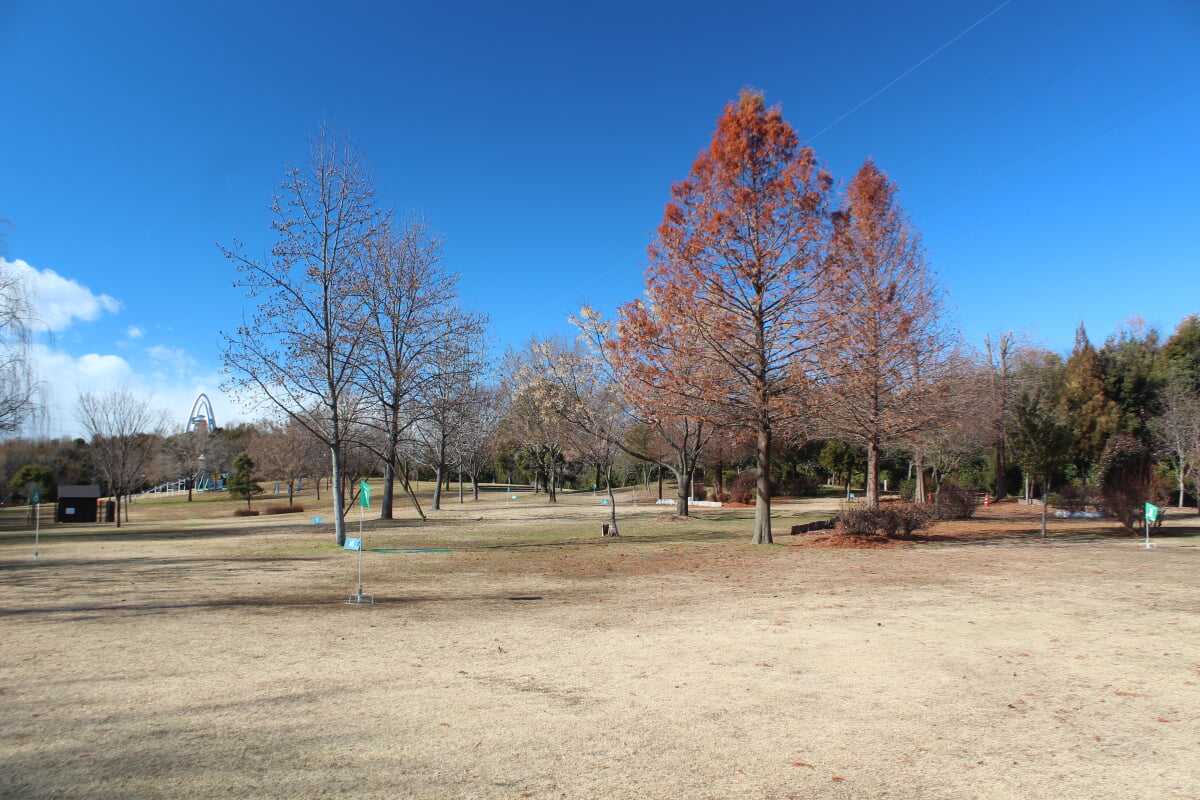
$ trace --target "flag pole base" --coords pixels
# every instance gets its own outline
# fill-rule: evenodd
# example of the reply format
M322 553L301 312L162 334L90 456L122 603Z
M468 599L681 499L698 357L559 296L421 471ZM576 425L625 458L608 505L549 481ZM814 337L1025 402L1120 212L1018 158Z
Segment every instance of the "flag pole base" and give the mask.
M1156 549L1156 544L1152 542L1147 541L1140 545L1138 549Z
M345 604L374 604L373 594L367 594L359 593L359 594L351 594Z

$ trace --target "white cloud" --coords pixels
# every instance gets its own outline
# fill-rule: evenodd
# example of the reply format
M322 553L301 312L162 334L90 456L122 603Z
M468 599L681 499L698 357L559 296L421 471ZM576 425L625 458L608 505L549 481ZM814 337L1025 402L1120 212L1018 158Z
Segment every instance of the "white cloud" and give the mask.
M178 376L184 376L196 365L197 361L181 348L176 348L159 345L145 349L146 353L157 363L173 369Z
M43 344L36 344L33 353L39 376L45 387L46 411L45 419L24 431L27 436L80 436L84 434L75 416L79 395L85 392L103 393L124 389L150 402L152 408L166 411L168 429L181 429L198 395L203 391L212 401L217 424L224 427L249 420L262 409L247 409L219 391L221 376L215 372L197 373L197 361L182 349L160 346L145 349L149 356L148 369L143 369L118 355L96 353L74 356Z
M60 331L69 327L75 320L94 321L105 313L116 313L120 308L120 303L111 296L104 294L95 294L88 288L51 270L39 270L20 259L9 261L0 258L0 270L9 271L24 276L30 288L37 318L37 327L50 331Z
M126 337L132 340L142 338L145 334L145 330L138 326L131 326L126 330Z
M75 411L79 395L85 392L103 392L112 391L130 384L135 376L131 365L119 356L92 353L77 357L38 343L33 353L38 375L45 388L46 410L44 428L29 432L35 435L81 435L75 415Z

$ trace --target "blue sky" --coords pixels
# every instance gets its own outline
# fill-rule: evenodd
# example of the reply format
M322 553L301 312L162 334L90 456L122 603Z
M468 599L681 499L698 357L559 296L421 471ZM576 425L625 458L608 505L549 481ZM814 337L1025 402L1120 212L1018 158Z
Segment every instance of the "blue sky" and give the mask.
M1200 2L938 0L934 2L616 2L596 3L172 2L0 0L0 154L0 217L11 221L2 256L33 271L50 325L39 350L56 399L48 433L75 432L71 411L79 389L104 389L120 383L150 397L181 424L198 391L212 396L219 424L243 415L220 391L220 331L234 327L246 303L215 243L240 238L253 251L270 247L269 203L287 165L302 160L309 138L323 119L349 131L364 148L386 203L424 214L446 239L447 263L460 273L464 301L491 316L496 350L521 345L531 334L570 333L565 318L586 301L607 313L641 293L645 249L670 191L708 140L723 105L747 85L761 89L843 183L870 156L896 181L966 338L1017 328L1051 349L1067 350L1081 320L1097 344L1134 314L1168 332L1200 304Z

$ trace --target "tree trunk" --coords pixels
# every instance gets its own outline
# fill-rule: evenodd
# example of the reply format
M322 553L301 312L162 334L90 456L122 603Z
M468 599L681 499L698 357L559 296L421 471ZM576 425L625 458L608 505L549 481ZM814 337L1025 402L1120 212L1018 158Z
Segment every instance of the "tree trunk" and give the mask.
M997 442L995 450L996 476L996 501L1002 500L1008 498L1007 479L1006 475L1007 467L1006 449L1003 434Z
M867 446L867 462L865 496L868 508L875 509L879 507L879 451L878 442L870 441Z
M1044 479L1043 486L1041 525L1041 538L1046 538L1047 532L1047 518L1049 481Z
M916 481L914 502L921 505L926 504L926 495L925 470L919 453L915 459L916 475Z
M756 448L757 464L755 518L754 532L751 544L764 544L773 543L770 513L771 500L770 491L770 469L771 435L770 424L763 420L759 426Z
M118 491L114 491L114 499L115 517L116 527L121 528L121 511L122 507L121 498L121 493Z
M1179 490L1178 507L1183 509L1185 498L1185 464L1181 458L1178 464Z
M460 505L464 502L463 481L463 476L461 466L458 469L458 501Z
M440 504L442 488L443 466L439 461L436 468L435 475L435 482L432 506L432 510L440 510Z
M421 520L425 521L426 517L415 494L409 482L407 464L405 464L403 469L402 478L402 486L409 497L413 506Z
M335 530L335 539L337 546L342 547L345 543L346 534L344 512L344 491L342 473L340 446L336 444L331 446L332 484Z
M287 484L288 488L288 495L289 499L288 503L289 507L294 506L294 500L295 480L289 480Z
M657 477L658 497L659 501L663 499L663 470L660 465L657 469Z
M691 471L687 467L672 471L676 474L677 484L676 515L680 516L690 516L689 505L692 485L691 480ZM660 469L660 500L662 491L661 467Z
M395 467L392 459L385 459L383 482L380 505L380 512L379 519L383 519L390 520L394 519L394 497Z
M610 527L609 536L620 536L617 523L615 497L612 490L611 472L611 468L605 470L604 476L610 508Z

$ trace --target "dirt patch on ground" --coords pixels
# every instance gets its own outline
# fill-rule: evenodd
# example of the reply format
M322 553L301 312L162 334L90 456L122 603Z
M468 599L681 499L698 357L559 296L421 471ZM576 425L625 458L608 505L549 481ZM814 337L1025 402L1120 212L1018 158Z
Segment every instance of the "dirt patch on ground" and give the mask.
M48 534L37 563L23 534L0 537L0 731L0 798L33 798L891 798L917 800L1199 797L1200 605L1195 591L1200 539L1189 518L1171 519L1153 551L1101 524L1054 519L1048 540L1037 540L1029 512L983 510L975 522L937 525L919 542L877 550L795 546L803 537L779 536L781 546L750 546L751 515L718 509L682 524L656 525L657 508L621 509L621 539L599 538L609 508L583 500L553 510L488 501L423 523L367 524L368 548L360 557L371 606L344 603L357 586L359 554L332 548L328 526L249 522L242 526L145 526ZM780 504L779 528L828 514L830 507Z
M794 544L798 547L836 549L888 549L899 545L900 541L882 536L866 536L834 532L823 534L806 534Z

